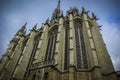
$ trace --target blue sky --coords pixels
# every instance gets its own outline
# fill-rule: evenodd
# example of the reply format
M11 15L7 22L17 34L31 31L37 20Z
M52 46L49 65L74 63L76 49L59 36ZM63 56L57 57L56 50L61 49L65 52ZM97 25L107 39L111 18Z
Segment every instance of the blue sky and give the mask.
M3 55L8 45L10 40L12 39L15 34L27 20L27 33L29 32L29 28L30 30L37 22L39 28L41 27L42 23L44 23L46 19L51 17L52 13L56 6L58 0L0 0L0 57ZM63 10L65 16L67 10L71 7L76 7L81 11L82 6L84 6L86 10L90 10L89 16L90 14L91 16L91 12L94 12L97 17L101 19L99 20L98 21L99 25L103 25L101 33L102 33L104 40L108 49L108 51L114 64L116 70L120 70L120 46L119 48L120 42L120 8L119 10L120 4L119 6L120 0L61 0L61 10Z

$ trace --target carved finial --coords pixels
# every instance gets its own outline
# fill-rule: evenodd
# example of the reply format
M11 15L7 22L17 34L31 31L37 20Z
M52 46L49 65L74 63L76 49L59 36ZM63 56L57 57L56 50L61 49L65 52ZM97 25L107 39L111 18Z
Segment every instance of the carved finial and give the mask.
M49 16L46 21L46 24L50 23L49 22Z
M27 25L27 21L24 25L25 27Z
M32 29L29 30L31 31L36 31L37 27L37 22Z
M22 26L21 30L23 30L24 31L26 27L27 23L27 22Z
M19 31L25 32L26 27L27 23L28 22L26 22Z
M21 28L21 30L20 28L16 34L17 35L24 35L26 33L26 29L27 21Z
M86 11L84 7L82 5L82 12L85 12Z
M60 10L60 0L58 0L57 8L56 8L59 12Z
M92 18L96 18L95 14L92 12Z
M92 11L92 19L100 20L99 19L99 17L98 19Z
M33 28L35 31L37 27L37 23L36 23Z
M87 12L83 6L82 8L82 13L87 13L91 11L88 10Z

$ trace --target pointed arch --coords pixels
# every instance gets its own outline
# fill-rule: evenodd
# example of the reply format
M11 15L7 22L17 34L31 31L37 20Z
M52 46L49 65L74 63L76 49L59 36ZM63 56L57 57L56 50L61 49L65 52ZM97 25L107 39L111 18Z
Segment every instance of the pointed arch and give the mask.
M49 60L54 59L54 56L56 43L57 38L58 28L59 27L55 26L51 29L50 29L48 37L48 41L46 53L45 58L45 60Z
M75 35L76 47L76 54L77 64L77 68L80 69L87 69L88 67L87 57L86 52L85 43L84 39L83 30L82 19L81 21L78 17L78 19L75 19L74 22Z

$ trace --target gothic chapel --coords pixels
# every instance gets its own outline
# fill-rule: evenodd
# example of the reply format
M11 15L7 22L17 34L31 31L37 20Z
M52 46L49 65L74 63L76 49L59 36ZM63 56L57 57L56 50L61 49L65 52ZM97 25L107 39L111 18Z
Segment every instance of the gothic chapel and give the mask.
M100 27L95 20L99 19L92 13L92 17L88 16L88 11L86 11L83 7L81 12L76 8L71 8L68 10L66 15L63 15L63 11L60 8L60 2L59 0L57 6L55 9L50 20L48 18L46 21L43 26L42 26L38 29L36 29L37 24L33 27L29 34L25 33L26 24L18 31L10 42L10 43L5 53L2 57L0 61L0 80L117 80L117 77L112 63L101 34L100 31Z

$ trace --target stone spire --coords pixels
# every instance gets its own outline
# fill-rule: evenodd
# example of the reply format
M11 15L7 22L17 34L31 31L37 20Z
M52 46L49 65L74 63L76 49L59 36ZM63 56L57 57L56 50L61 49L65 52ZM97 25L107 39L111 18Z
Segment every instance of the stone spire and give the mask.
M60 0L59 0L56 8L58 11L59 13L60 11Z
M55 21L59 18L60 12L61 11L60 8L60 0L58 0L58 2L57 6L54 11L51 18L51 22Z
M19 30L23 32L24 32L26 28L27 22L22 26L23 27Z
M22 35L26 33L26 29L27 21L22 27L19 31L18 29L18 33L17 31L16 35Z

